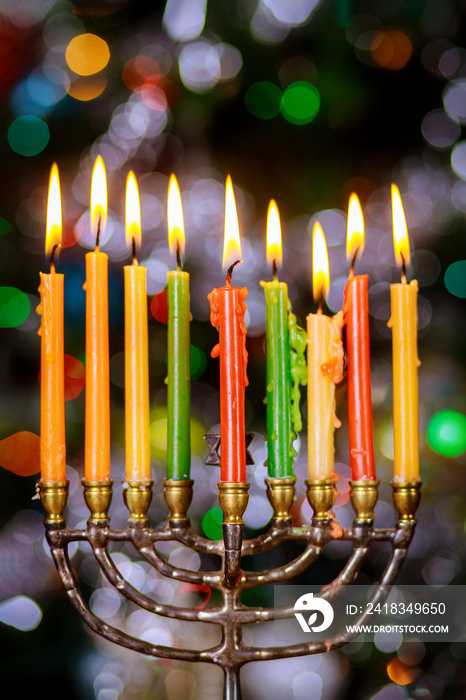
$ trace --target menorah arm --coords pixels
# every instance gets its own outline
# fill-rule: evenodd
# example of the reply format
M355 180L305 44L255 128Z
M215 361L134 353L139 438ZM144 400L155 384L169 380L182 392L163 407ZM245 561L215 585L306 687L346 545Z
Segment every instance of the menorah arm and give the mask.
M175 567L170 564L151 546L144 544L140 545L133 539L133 543L144 558L149 563L162 574L169 578L197 585L205 585L216 588L220 588L222 579L220 572L197 572Z
M242 571L241 584L243 588L250 588L259 585L264 585L271 584L283 581L293 577L304 570L314 561L318 558L322 549L322 545L315 545L311 541L301 555L285 565L265 572L260 572Z
M162 658L169 658L191 662L202 660L211 661L209 650L202 652L198 651L160 645L154 645L131 636L106 623L91 612L80 591L78 584L74 575L66 548L58 548L51 546L51 552L62 583L72 604L79 613L85 622L93 631L106 639L119 645L150 656Z
M94 550L94 554L99 564L102 571L110 583L125 597L146 610L152 613L171 618L192 621L198 621L213 622L222 617L223 611L217 607L201 610L180 607L158 603L136 589L125 579L121 573L106 549L99 548Z

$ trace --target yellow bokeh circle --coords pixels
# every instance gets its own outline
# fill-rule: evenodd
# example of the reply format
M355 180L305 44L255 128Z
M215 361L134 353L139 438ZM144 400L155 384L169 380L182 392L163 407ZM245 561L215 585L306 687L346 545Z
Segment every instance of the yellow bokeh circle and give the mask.
M84 76L92 75L104 69L108 63L110 57L110 53L108 45L102 38L90 33L85 33L77 36L72 39L68 45L65 54L67 63L70 69L79 75Z

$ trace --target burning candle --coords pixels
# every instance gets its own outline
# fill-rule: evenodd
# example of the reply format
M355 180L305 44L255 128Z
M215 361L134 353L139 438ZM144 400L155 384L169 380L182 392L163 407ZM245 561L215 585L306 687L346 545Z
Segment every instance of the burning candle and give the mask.
M94 251L86 254L86 281L84 287L86 291L86 351L85 438L85 480L90 481L102 481L110 479L110 411L109 388L109 340L108 317L108 256L100 251L100 237L105 227L107 214L107 189L105 167L100 155L96 160L93 171L91 189L91 230L96 232L96 246Z
M126 191L125 224L127 241L132 246L133 264L124 266L125 312L125 428L126 480L150 480L150 440L149 395L148 330L146 286L146 268L138 264L137 253L141 238L141 219L139 193L135 174L131 171L127 176Z
M176 256L177 269L169 272L167 296L169 316L168 321L168 375L167 408L167 479L189 480L191 451L190 446L190 303L189 274L182 270L182 258L185 243L183 215L181 197L176 177L171 175L168 192L168 232L170 249Z
M313 296L318 305L317 313L308 315L307 319L308 409L308 465L309 479L332 479L334 472L334 428L341 426L335 414L335 385L342 380L344 356L341 337L343 321L342 311L331 318L323 314L322 309L329 285L329 272L328 257L324 234L319 224L315 223L313 231Z
M392 184L392 208L394 245L396 261L401 270L401 283L391 285L391 318L388 325L392 328L393 362L393 416L394 438L394 480L402 482L419 481L419 417L418 394L418 369L419 363L417 349L417 306L418 284L416 279L407 284L406 270L410 260L410 253L407 227L400 194L398 188Z
M346 327L348 413L349 443L351 476L352 480L376 480L373 434L371 390L369 325L368 302L368 275L354 275L354 265L364 246L364 224L361 206L356 195L352 194L349 201L347 232L347 257L351 262L350 274L345 290L344 316Z
M40 457L41 479L44 482L50 481L61 482L66 480L65 406L64 393L64 275L56 273L55 266L56 251L60 247L62 231L62 209L58 166L54 164L51 170L48 196L46 230L46 253L50 258L50 274L40 273L40 304L37 309L42 318L39 333L41 337L40 411Z
M295 317L291 312L287 284L278 281L278 269L282 261L282 245L279 213L276 203L272 200L269 206L267 220L267 260L272 267L274 279L270 282L261 282L265 294L266 310L267 369L266 387L267 403L267 456L268 476L272 478L284 478L293 476L293 458L295 454L293 446L296 431L301 430L302 424L299 406L300 397L299 384L307 382L306 366L303 354L306 346L306 333L297 326Z
M225 287L213 290L208 296L211 308L211 322L214 327L218 326L219 334L219 342L211 352L212 357L219 357L220 365L220 412L221 434L221 482L246 482L245 418L244 414L245 388L248 384L247 375L246 329L244 321L246 306L244 301L248 289L231 286L232 272L241 255L238 221L231 177L229 175L226 182L223 268L229 265L226 277Z

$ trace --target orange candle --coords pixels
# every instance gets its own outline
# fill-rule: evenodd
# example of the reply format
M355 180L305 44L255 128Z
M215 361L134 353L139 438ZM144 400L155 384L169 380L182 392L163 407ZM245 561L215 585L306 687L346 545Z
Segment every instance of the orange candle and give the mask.
M221 434L221 482L246 482L245 415L245 387L248 383L246 371L247 363L246 340L246 328L244 322L246 288L231 287L231 274L236 261L228 269L225 287L213 290L208 296L211 307L211 324L219 328L219 342L212 350L212 357L220 357L220 412ZM224 255L224 266L241 255L238 220L231 179L228 175L226 190L225 232Z
M53 164L51 171L47 208L46 243L46 254L50 256L50 274L40 273L40 304L37 309L42 318L39 333L41 337L40 411L40 465L42 481L66 481L66 460L64 392L64 275L56 273L54 259L56 248L60 246L62 230L62 219L60 185L57 165Z
M93 172L91 190L91 222L92 230L96 230L96 249L86 255L86 281L84 287L86 291L86 384L85 407L85 479L91 481L104 481L110 479L110 408L109 385L109 340L108 317L108 256L100 251L99 245L100 235L105 226L107 211L107 188L104 163L99 155L96 161Z
M128 175L126 187L126 203L125 212L127 241L131 242L133 253L133 264L124 266L125 311L125 426L126 480L150 480L150 441L148 329L146 285L146 268L138 264L136 253L137 247L140 243L141 229L140 203L136 179L132 170Z

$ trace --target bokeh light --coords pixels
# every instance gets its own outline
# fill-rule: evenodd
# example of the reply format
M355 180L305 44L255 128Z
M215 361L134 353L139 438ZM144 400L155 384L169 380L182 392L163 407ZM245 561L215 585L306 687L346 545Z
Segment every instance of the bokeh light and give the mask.
M48 144L50 137L50 133L47 124L41 118L30 114L17 117L11 124L8 130L7 135L8 142L12 150L21 155L26 156L33 156L42 152Z
M297 125L302 125L310 123L318 113L320 105L320 95L318 89L313 85L304 81L298 81L287 87L281 99L281 111L286 120Z
M399 30L395 29L391 29L384 32L376 32L373 37L371 43L371 54L374 61L380 66L393 70L401 70L408 62L412 53L412 43L408 36Z
M107 85L107 78L104 73L100 73L89 77L81 77L74 80L70 83L68 90L68 94L76 100L85 102L94 99L103 93Z
M427 431L427 441L430 448L434 451L446 457L458 457L466 452L466 415L452 410L442 410L431 417Z
M447 269L444 276L444 282L447 289L454 296L461 298L466 298L466 260L460 260L451 264Z
M76 358L65 353L64 359L65 379L65 400L70 400L75 398L80 395L85 385L85 366Z
M273 118L279 114L280 110L280 105L282 94L280 87L268 81L261 81L252 85L247 91L244 98L246 107L251 114L256 117L264 120Z
M201 348L191 345L190 348L190 357L191 379L194 380L199 379L204 373L207 368L207 358L205 352Z
M14 287L0 287L0 327L7 328L15 327L21 325L28 317L30 310L30 302L27 294Z
M407 685L415 679L418 673L417 669L407 666L397 658L392 658L387 664L387 674L392 681L400 685Z
M202 527L205 534L208 538L217 541L222 538L222 531L223 513L220 507L214 507L206 512L202 520Z
M29 597L23 595L19 595L6 600L0 603L0 621L5 624L13 627L21 631L30 631L34 629L40 624L42 617L42 613L41 609L37 603Z
M110 57L110 51L107 43L99 37L90 33L85 33L77 36L72 39L68 45L65 53L66 61L70 69L77 74L83 76L90 76L103 70L108 64Z
M0 441L0 466L20 476L29 476L38 473L40 469L40 440L39 436L28 431L22 431L8 437Z

